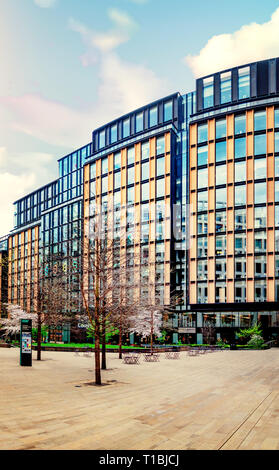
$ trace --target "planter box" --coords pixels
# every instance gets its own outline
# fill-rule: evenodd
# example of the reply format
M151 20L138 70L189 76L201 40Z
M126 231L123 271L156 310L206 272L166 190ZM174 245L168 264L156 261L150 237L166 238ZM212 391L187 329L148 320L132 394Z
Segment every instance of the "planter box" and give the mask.
M11 345L7 343L0 343L0 348L11 348Z

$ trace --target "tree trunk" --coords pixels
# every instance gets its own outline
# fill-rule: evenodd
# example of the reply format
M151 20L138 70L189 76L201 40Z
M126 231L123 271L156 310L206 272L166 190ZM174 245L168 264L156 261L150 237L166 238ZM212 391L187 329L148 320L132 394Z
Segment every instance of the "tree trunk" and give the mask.
M120 322L119 335L119 359L122 359L122 326Z
M40 361L41 359L41 314L38 314L38 324L37 341L37 360Z
M151 355L153 355L153 314L152 312L151 321Z
M95 381L96 385L101 385L101 377L100 358L100 334L99 321L95 319Z
M102 325L102 370L106 370L106 331L105 320L103 320Z

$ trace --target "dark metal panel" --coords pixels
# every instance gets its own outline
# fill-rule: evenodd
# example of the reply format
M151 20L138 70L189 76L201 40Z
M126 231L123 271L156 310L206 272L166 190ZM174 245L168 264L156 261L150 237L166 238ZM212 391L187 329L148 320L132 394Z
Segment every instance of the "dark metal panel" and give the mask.
M268 91L268 61L262 61L258 63L257 64L257 96L262 96L267 95Z
M133 135L135 134L135 115L133 114L131 115L130 128L130 134Z
M118 126L117 139L120 140L122 139L122 121L120 121L122 120L118 121L118 125L116 126Z
M197 112L202 111L203 109L203 81L202 79L198 79L196 82L196 92Z
M158 124L162 124L163 122L163 102L160 102L158 105Z
M176 96L173 100L173 120L178 119L178 99Z
M268 89L269 94L277 93L276 92L276 60L274 59L270 60L269 61L269 74Z
M276 93L279 93L279 58L277 58L276 61Z
M220 86L220 73L218 73L214 75L214 106L216 106L220 105L221 100L220 95L221 95Z
M107 147L110 143L109 138L110 140L110 127L107 127L105 130L105 144Z
M252 97L256 97L257 95L257 64L255 63L256 64L252 64L250 68L250 96Z
M149 109L150 108L144 110L144 129L147 130L149 126Z
M238 99L238 70L237 68L233 68L232 71L232 101L237 101Z

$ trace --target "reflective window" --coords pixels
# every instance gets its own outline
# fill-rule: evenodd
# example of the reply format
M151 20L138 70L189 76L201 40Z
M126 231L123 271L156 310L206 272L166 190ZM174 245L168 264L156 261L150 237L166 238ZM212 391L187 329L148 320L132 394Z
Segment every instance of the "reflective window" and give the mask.
M208 207L208 192L206 191L202 191L204 192L198 192L198 211L207 211Z
M232 98L231 93L231 72L229 71L230 72L221 73L220 75L220 79L221 99L221 104L223 104L231 101Z
M149 182L142 184L141 187L142 197L142 201L147 200L149 200Z
M150 154L150 152L149 141L142 143L141 148L141 159L143 160L149 158Z
M278 226L279 226L279 206L275 206L275 225Z
M133 164L135 161L135 150L134 146L127 148L127 162L128 166L129 164Z
M216 212L216 217L215 215L216 223L216 232L222 232L226 231L226 211L221 211L223 212Z
M226 208L227 194L227 189L225 188L218 188L220 189L216 189L215 194L216 192L216 209L219 209Z
M217 142L216 145L216 162L218 162L226 160L227 149L227 145L226 141L222 141L224 142Z
M198 125L198 143L202 143L207 141L208 139L208 124L206 123L207 124L202 124Z
M254 131L266 130L266 111L259 111L254 113Z
M235 230L246 230L246 209L236 209L235 212Z
M165 195L165 180L163 177L162 179L156 180L156 196L157 198L162 197Z
M156 139L156 155L159 155L165 153L165 138L164 136Z
M208 145L203 145L205 146L198 147L198 166L205 165L207 165L208 161Z
M246 234L236 234L235 237L235 253L238 254L246 254ZM240 271L242 271L242 269L237 269Z
M275 132L275 136L274 149L275 152L279 152L279 132Z
M94 163L90 165L90 179L96 178L96 163Z
M149 221L149 204L142 204L141 207L141 221L143 222L145 222Z
M114 189L119 189L121 185L121 172L116 172L114 175Z
M208 169L206 168L198 171L198 189L205 188L209 187L208 186Z
M274 122L275 128L279 128L279 109L275 109L274 116Z
M243 161L239 162L235 162L235 182L239 182L246 181L246 161Z
M206 234L208 231L208 216L207 211L206 213L200 214L198 214L197 219L197 226L198 234Z
M267 211L266 206L262 207L255 207L254 210L254 228L265 228L266 226L267 215Z
M101 162L102 170L102 174L104 174L108 173L108 159L107 157L103 159L102 160L102 164Z
M275 177L279 177L279 156L276 156L274 160L275 162Z
M103 130L103 131L99 133L99 148L103 148L105 145L105 130Z
M246 157L246 137L241 137L243 138L239 138L235 139L234 144L235 159L239 158Z
M135 180L135 167L131 167L127 169L127 185L134 184Z
M150 127L154 126L158 124L158 115L157 106L150 108L149 113L149 125Z
M172 101L169 101L164 103L164 121L168 121L172 119L172 115L173 105Z
M216 256L225 256L226 254L226 235L216 235Z
M266 203L266 182L262 182L264 183L255 183L254 188L254 200L255 204Z
M113 143L117 141L117 125L113 125L115 126L112 126L110 130L111 132L110 138L110 142Z
M141 164L141 174L142 180L150 179L149 178L149 162L148 162Z
M221 138L226 137L226 127L227 129L226 123L226 119L221 119L223 120L216 120L216 139L217 139Z
M130 134L130 118L128 118L123 121L123 138L125 138L129 136Z
M127 203L129 204L134 203L134 195L135 191L134 187L131 187L127 188Z
M143 130L143 112L136 114L136 132L139 132Z
M257 155L266 154L266 134L261 134L259 135L255 135L254 138L254 155Z
M246 116L245 114L243 115L239 115L235 116L234 120L235 134L236 135L244 133L246 133Z
M216 186L219 185L226 184L227 182L227 169L226 165L220 165L216 166Z
M212 107L214 104L213 97L214 93L213 80L213 76L202 80L204 81L203 82L203 107L205 108Z
M254 162L254 179L259 179L266 178L267 174L266 162L266 158L261 158L259 159L255 159Z
M118 152L114 154L114 170L122 168L121 167L121 152Z
M238 95L239 99L249 98L250 96L250 67L243 67L238 70Z
M106 193L108 190L108 177L106 176L107 177L103 177L102 180L102 193Z
M246 185L242 185L238 186L235 186L235 204L236 206L241 205L245 205L246 203Z
M158 158L156 162L156 175L159 176L163 176L165 173L165 159L163 156L162 158Z

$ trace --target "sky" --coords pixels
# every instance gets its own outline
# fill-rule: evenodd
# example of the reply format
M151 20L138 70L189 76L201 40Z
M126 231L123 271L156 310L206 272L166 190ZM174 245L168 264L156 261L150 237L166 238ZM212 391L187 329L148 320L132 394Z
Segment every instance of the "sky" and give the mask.
M220 70L258 60L279 56L279 1L235 0L231 2L219 0L130 0L0 0L0 184L0 236L7 234L13 227L13 201L58 177L57 159L90 142L93 129L138 107L177 91L183 94L195 89L195 78Z

